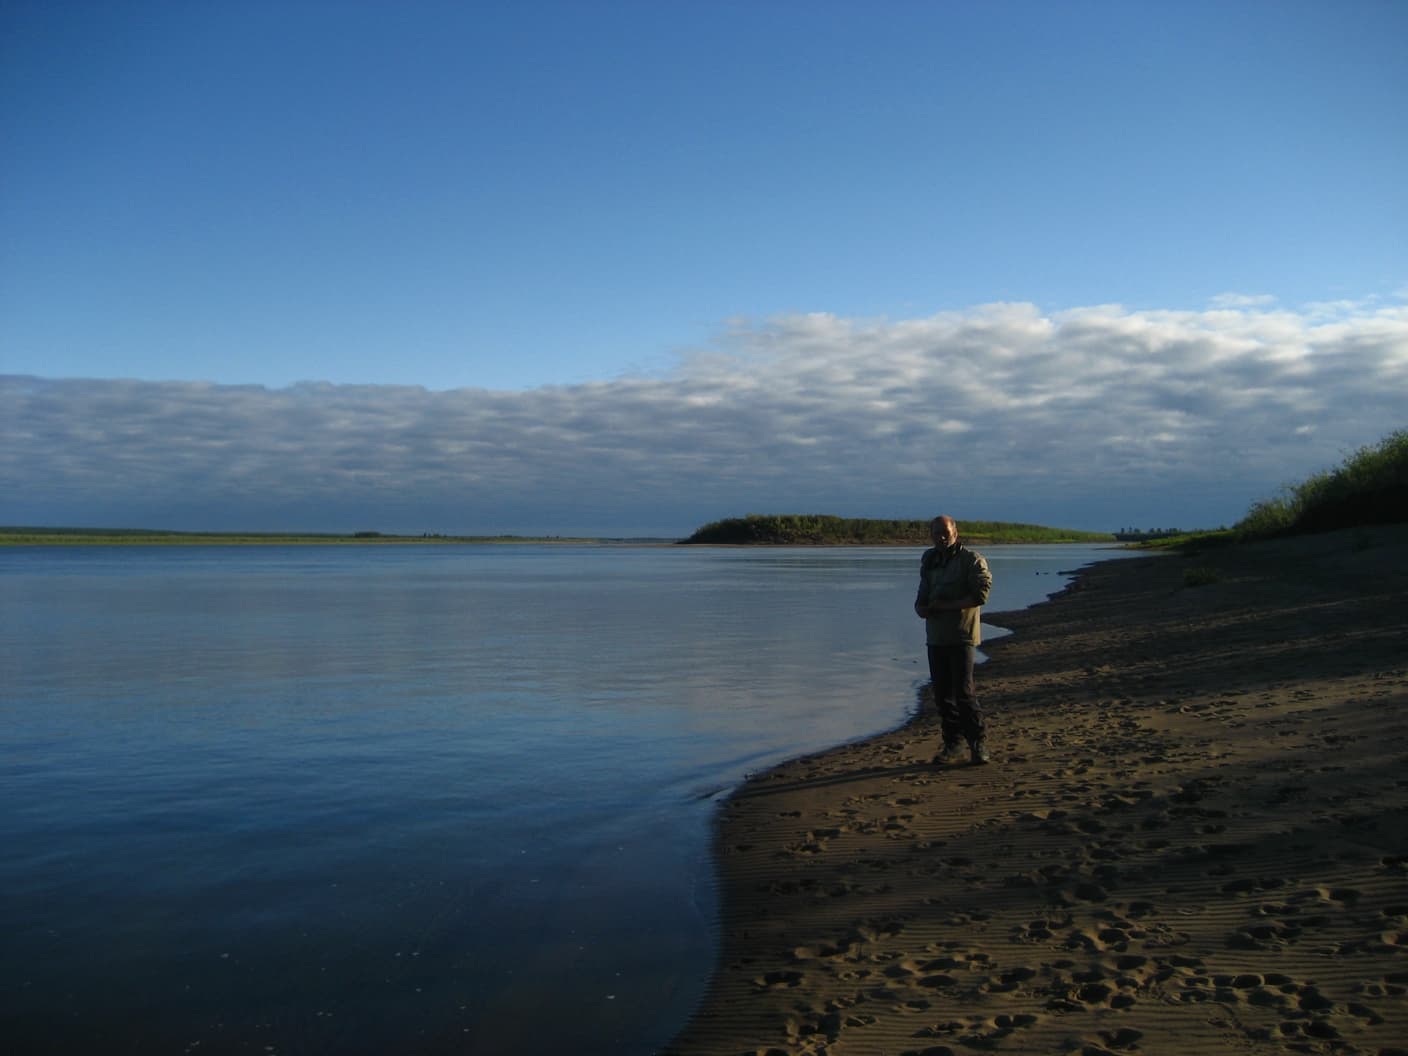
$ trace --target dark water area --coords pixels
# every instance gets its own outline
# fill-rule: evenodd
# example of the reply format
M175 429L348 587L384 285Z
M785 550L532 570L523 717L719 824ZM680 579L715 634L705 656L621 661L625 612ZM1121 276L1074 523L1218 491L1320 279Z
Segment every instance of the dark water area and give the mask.
M0 551L0 930L0 1049L25 1052L648 1054L671 1038L701 998L712 965L717 907L707 843L716 802L751 771L903 722L922 681L922 627L911 613L918 549L727 550L592 546L406 547L14 548ZM1112 552L1070 547L993 547L994 609L1022 608L1064 585L1059 573Z

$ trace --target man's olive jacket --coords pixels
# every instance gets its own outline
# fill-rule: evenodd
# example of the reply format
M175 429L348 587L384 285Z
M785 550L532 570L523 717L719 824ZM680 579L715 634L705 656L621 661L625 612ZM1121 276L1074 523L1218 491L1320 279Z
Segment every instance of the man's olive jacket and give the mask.
M980 554L959 543L950 549L932 548L923 553L916 604L930 604L937 601L951 601L969 596L980 606L986 602L992 585L992 578L986 559ZM979 645L981 640L979 607L936 611L926 618L926 643L930 645Z

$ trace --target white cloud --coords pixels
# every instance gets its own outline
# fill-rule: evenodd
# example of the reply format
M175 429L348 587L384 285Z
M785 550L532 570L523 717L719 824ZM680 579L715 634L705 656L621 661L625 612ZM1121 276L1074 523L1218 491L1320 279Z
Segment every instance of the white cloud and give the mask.
M1268 307L1276 302L1276 298L1272 295L1260 294L1247 294L1231 292L1227 292L1214 296L1210 301L1211 307L1215 309L1244 309Z
M1234 520L1252 502L1404 424L1403 398L1408 389L1408 310L1401 306L1303 313L1222 306L1206 312L1136 312L1105 305L1046 316L1029 304L994 304L917 320L860 320L817 314L733 324L715 346L685 358L669 374L515 392L305 384L282 389L197 383L7 378L0 382L0 520L9 523L128 523L201 527L382 527L389 530L683 532L705 519L756 510L823 510L854 515L917 516L940 507L965 515L1095 526L1142 522L1204 524Z

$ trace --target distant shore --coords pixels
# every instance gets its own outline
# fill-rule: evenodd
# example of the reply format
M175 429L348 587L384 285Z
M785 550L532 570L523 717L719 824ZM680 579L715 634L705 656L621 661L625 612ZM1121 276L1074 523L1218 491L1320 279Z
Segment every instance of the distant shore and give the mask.
M372 532L339 534L325 533L273 533L185 532L150 530L61 530L14 528L0 528L0 546L164 546L327 545L387 546L396 545L569 544L668 545L675 540L646 538L642 539L550 536L538 537L505 535L491 536L403 535Z
M721 808L715 842L723 899L721 958L706 1002L667 1052L676 1056L735 1056L739 1053L946 1056L968 1051L1174 1054L1408 1052L1408 694L1408 526L1394 525L1093 565L1057 598L1022 612L985 615L1015 633L993 642L979 677L995 763L987 767L931 765L938 731L930 708L898 731L785 764L750 780Z
M644 546L675 546L685 544L687 540L649 537L493 536L401 535L374 532L338 534L326 533L274 533L186 532L151 530L28 529L0 527L0 546L234 546L307 545L354 546L530 544ZM721 542L689 543L691 547L741 548L820 547L912 547L929 544L903 540L852 540L773 542ZM964 538L974 545L1090 545L1091 539L1058 537L1048 538L993 538L982 535ZM1117 545L1112 536L1099 536L1092 541Z

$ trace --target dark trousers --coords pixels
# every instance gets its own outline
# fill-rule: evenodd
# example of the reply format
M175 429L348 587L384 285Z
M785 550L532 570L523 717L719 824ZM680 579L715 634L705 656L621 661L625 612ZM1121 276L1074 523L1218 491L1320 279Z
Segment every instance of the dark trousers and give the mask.
M972 744L984 737L984 722L976 694L974 672L975 648L969 645L927 645L927 655L934 697L940 718L943 738L946 745L958 743L965 740Z

